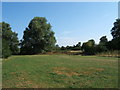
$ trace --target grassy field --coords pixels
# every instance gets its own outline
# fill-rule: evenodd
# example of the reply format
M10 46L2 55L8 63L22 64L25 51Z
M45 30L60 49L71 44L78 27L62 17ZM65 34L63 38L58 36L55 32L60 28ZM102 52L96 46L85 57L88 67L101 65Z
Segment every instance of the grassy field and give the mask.
M3 83L2 81L3 86L1 87L6 88L117 88L118 86L118 59L113 57L107 57L87 56L80 56L60 55L34 55L30 56L25 55L27 56L13 56L8 59L4 60L3 61L2 70Z

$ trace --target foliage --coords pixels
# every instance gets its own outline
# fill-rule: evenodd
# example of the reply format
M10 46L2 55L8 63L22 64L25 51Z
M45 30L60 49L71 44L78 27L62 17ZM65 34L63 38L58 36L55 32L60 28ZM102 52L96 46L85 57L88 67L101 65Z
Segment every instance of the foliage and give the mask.
M66 49L63 45L61 48L61 50L65 50Z
M59 45L58 44L56 45L55 46L54 50L57 51L61 50L60 49Z
M106 36L102 36L100 39L100 41L98 45L96 47L96 53L98 52L101 53L99 52L104 52L108 50L107 47L107 45L108 41Z
M81 50L81 42L79 42L74 46L73 46L72 50Z
M71 46L65 46L67 47L62 46L61 49L62 50L81 50L81 42L79 42L75 45Z
M9 58L7 57L11 56L12 53L9 46L8 47L8 42L4 39L2 39L2 58Z
M84 42L82 46L82 50L84 51L84 54L90 55L94 55L95 53L95 41L92 39L87 42Z
M99 45L100 44L106 45L105 44L109 41L108 40L106 36L102 36L100 39Z
M120 19L117 19L115 23L114 21L114 25L111 31L111 33L113 37L113 39L118 38L120 38Z
M109 49L105 48L107 47L101 44L97 45L96 46L96 53L104 52L108 50Z
M114 22L114 25L112 29L111 28L111 33L113 37L113 39L109 41L108 40L106 36L102 36L100 39L100 40L99 44L96 45L94 40L93 39L88 41L89 42L84 42L82 46L81 47L81 42L78 42L78 44L71 46L64 46L60 47L57 45L55 45L56 41L55 36L54 38L54 33L51 29L51 24L47 22L46 18L42 17L34 17L30 22L28 26L25 30L24 33L23 38L20 42L20 53L23 54L35 54L49 52L54 51L58 51L62 50L67 51L74 50L81 51L81 49L83 50L84 54L89 55L95 55L93 54L114 50L120 50L120 19L116 19L116 22ZM19 42L17 37L17 33L13 32L12 31L10 25L7 23L3 22L1 23L0 24L0 40L1 42L3 38L3 45L0 45L4 47L2 48L0 48L0 51L1 53L3 49L3 55L8 56L12 54L18 54L19 52L19 47L18 49ZM8 55L4 55L7 54L6 51L8 51Z
M55 44L56 40L54 36L54 32L51 30L51 26L49 22L48 24L46 18L42 17L34 17L30 22L28 26L24 32L24 35L22 40L21 41L21 45L20 43L21 47L21 54L33 54L42 53L53 50L53 49L55 46Z
M19 47L18 49L19 42L17 37L17 33L13 32L11 29L10 25L7 23L3 22L1 23L2 27L2 48L3 54L2 52L3 56L4 57L8 56L6 57L10 56L12 54L18 54L19 52ZM9 55L7 55L7 54L8 54Z
M113 39L112 39L110 44L111 44L113 50L120 50L120 19L117 19L115 23L114 21L114 25L111 31L112 37L113 35Z

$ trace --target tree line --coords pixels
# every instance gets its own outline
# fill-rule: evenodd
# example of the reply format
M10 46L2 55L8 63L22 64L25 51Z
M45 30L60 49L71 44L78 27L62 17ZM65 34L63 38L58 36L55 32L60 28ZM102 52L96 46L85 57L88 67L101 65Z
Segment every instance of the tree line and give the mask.
M113 37L113 39L109 41L108 40L106 36L102 36L100 39L99 43L97 45L94 40L95 39L88 40L87 42L83 42L82 46L80 41L79 43L78 41L78 44L71 46L65 46L67 47L62 46L61 49L62 50L82 50L84 55L95 55L95 54L109 51L120 50L120 19L116 19L116 22L115 20L114 25L112 29L111 30L111 34Z
M99 45L98 43L97 45L93 39L88 40L87 42L83 42L82 46L80 41L78 44L71 46L65 46L67 47L62 46L61 49L62 50L79 50L83 51L83 54L88 55L95 55L93 54L104 52L110 50L111 48L109 50L109 42L106 36L102 36L100 39Z
M64 47L65 46L60 47L57 45L56 44L56 39L54 35L55 33L53 32L51 24L46 21L48 20L44 17L34 17L30 22L28 26L28 27L25 28L23 38L19 41L17 36L19 35L15 32L13 32L9 24L5 22L0 23L0 38L2 38L2 58L6 58L10 56L10 55L14 55L18 54L23 55L31 55L36 54L49 52L63 50L82 50L84 55L94 55L94 54L108 51L113 50L120 50L120 46L119 48L120 42L120 19L116 19L116 20L112 29L111 28L111 33L113 37L113 39L109 41L108 40L106 36L102 36L100 39L99 45L98 43L97 45L93 39L92 39L85 42L81 45L81 42L78 42L78 44L72 46L68 46Z

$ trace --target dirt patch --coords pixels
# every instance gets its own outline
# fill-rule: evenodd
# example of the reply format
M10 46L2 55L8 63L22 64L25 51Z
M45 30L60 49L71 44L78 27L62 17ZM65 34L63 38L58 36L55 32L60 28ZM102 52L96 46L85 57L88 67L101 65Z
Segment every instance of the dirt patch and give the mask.
M53 70L54 73L61 75L72 76L76 75L77 76L80 74L78 73L73 71L67 68L63 67L54 67Z
M70 72L58 71L54 71L54 73L61 75L72 76L76 75L77 76L80 74L75 72Z
M54 67L53 70L53 72L59 75L65 75L70 77L71 76L75 76L88 75L94 74L96 72L101 72L105 70L103 68L99 68L91 67L87 70L85 71L81 71L80 73L76 72L64 67Z
M55 67L52 69L57 70L66 70L68 68L62 67Z
M82 74L80 75L90 75L94 73L94 71L85 71L80 73Z
M97 72L101 72L105 70L102 68L89 67L89 69L83 72L80 72L84 75L89 75L93 74Z
M16 73L17 72L12 72L9 74L15 75Z
M92 70L97 71L104 71L104 68L100 68L91 67L88 69Z

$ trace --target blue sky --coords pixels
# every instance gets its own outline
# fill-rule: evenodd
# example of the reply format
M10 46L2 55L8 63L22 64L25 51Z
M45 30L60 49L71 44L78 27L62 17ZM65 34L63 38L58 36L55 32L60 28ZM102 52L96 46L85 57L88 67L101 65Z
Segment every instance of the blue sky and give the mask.
M78 43L76 42L85 42L91 39L93 39L98 43L100 37L106 35L109 40L113 38L112 37L110 33L111 28L113 27L113 23L114 23L118 16L118 3L116 2L78 2L80 3L74 2L60 2L56 3L52 2L35 2L37 3L29 2L3 2L2 5L2 21L4 21L10 24L12 28L12 30L18 33L19 40L20 39L22 39L23 33L23 32L28 25L31 19L32 19L36 16L42 17L46 17L47 21L51 23L52 27L52 29L55 33L56 38L57 40L57 44L61 45L59 46L65 45L63 46L70 45L74 45Z

